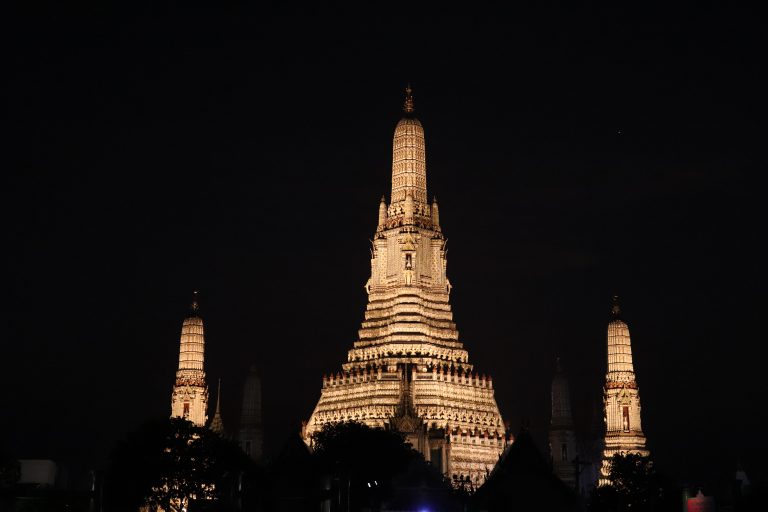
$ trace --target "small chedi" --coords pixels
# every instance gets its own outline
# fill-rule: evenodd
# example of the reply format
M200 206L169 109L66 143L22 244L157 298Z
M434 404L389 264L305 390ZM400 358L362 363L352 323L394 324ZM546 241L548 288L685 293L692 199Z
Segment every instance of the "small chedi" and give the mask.
M648 457L649 452L646 448L646 439L641 427L641 410L639 389L634 372L630 334L627 324L620 318L621 312L618 302L618 297L614 297L611 311L613 318L608 324L607 337L607 371L604 389L604 410L605 432L600 484L606 484L609 468L609 461L614 454L637 454Z
M189 316L183 321L180 341L179 364L171 399L171 417L183 417L198 426L205 426L207 420L208 390L204 368L204 329L203 322L199 315L197 292L195 291Z
M388 205L383 196L379 206L378 224L371 247L371 275L365 286L368 302L358 340L349 351L341 372L323 377L320 399L301 435L311 447L313 434L329 422L356 421L372 426L396 430L406 435L407 440L444 474L454 480L480 484L498 460L507 443L504 424L495 400L492 378L475 373L452 318L450 302L451 283L446 276L446 240L441 230L437 201L427 202L425 136L421 123L414 116L413 98L408 87L403 114L394 131L391 200Z
M217 397L215 411L214 416L208 426L211 430L221 436L225 436L226 435L220 408L221 400L221 379L219 379L217 389Z
M556 372L551 385L551 415L549 435L549 449L553 473L571 488L575 488L577 481L576 477L578 458L575 428L572 416L569 384L562 370L560 359L556 359Z
M243 398L240 422L240 428L238 432L238 442L242 450L252 459L257 462L262 462L263 458L263 440L262 417L261 402L262 404L261 385L261 380L255 365L251 365L243 387Z

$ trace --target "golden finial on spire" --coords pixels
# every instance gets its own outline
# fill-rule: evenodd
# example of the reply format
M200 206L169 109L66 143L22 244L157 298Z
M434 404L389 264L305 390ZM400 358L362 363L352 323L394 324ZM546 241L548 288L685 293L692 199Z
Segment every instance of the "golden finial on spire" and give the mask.
M616 318L619 318L621 314L621 309L619 303L619 299L618 295L614 295L613 297L613 301L611 309L612 316Z
M196 291L193 291L193 298L191 306L191 311L196 314L199 308L198 297L198 290L194 290Z
M407 113L411 113L414 112L414 103L412 95L412 90L409 83L405 90L406 94L406 98L404 104L403 110Z

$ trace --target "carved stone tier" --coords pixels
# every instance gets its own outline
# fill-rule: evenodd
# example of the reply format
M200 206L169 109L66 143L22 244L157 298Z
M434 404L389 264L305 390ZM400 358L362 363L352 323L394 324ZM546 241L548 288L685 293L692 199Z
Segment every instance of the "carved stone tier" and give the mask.
M435 365L430 369L413 369L410 382L414 411L424 424L427 436L431 432L442 430L447 434L438 441L448 441L443 472L450 476L469 477L478 483L486 473L492 469L506 444L503 423L494 398L492 378L459 371L445 372L442 366ZM327 423L350 421L361 422L373 427L391 428L396 417L403 386L403 365L392 371L380 366L376 369L346 372L324 377L321 397L307 426L307 437ZM427 449L437 443L427 441ZM427 459L435 454L425 453Z

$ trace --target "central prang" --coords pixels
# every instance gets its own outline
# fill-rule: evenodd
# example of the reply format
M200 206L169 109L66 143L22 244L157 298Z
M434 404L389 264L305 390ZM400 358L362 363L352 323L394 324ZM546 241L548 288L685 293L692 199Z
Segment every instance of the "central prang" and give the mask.
M495 399L491 378L475 374L453 320L450 302L451 284L446 275L446 243L440 227L437 199L430 205L427 200L425 135L421 123L413 116L414 100L408 87L403 117L394 128L391 201L388 205L384 196L380 202L378 223L371 249L371 275L365 286L368 302L358 339L350 350L340 373L324 376L320 399L303 431L305 442L312 446L312 435L329 422L356 421L370 426L396 430L404 434L409 442L445 475L455 482L471 482L479 486L496 463L509 441Z

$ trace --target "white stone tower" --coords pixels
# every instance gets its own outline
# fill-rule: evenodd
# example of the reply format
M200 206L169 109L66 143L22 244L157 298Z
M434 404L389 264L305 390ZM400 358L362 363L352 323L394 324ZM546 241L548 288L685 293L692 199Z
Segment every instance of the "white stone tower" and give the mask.
M176 375L176 381L172 392L171 417L182 417L199 426L205 426L207 419L208 391L204 369L204 331L203 322L198 313L198 292L195 290L189 316L183 321L180 340L179 366Z
M568 382L563 374L559 357L556 362L556 370L551 389L551 417L549 435L549 444L554 474L574 490L576 485L576 470L577 446L571 409L570 393Z
M243 388L243 398L239 433L238 434L238 441L241 448L247 455L257 462L261 462L263 455L263 435L261 402L262 404L261 387L261 383L259 375L255 365L252 365L246 378Z
M612 318L608 325L607 336L607 371L604 392L604 409L605 431L603 458L600 483L604 485L609 469L608 462L615 453L627 454L633 453L648 457L649 453L646 447L646 441L641 424L641 408L639 390L633 367L631 341L627 324L620 319L621 311L618 302L618 297L613 297Z
M371 249L371 275L365 286L368 303L358 339L349 351L341 373L324 376L320 399L303 432L306 442L311 444L313 434L327 423L342 421L360 421L370 426L397 429L436 467L450 478L480 484L495 465L506 445L505 428L495 400L491 378L476 374L454 324L449 300L451 284L446 275L446 241L440 226L437 201L429 203L427 199L425 137L422 125L415 117L411 89L407 87L403 118L396 125L393 141L391 204L382 197L378 212L378 223Z

